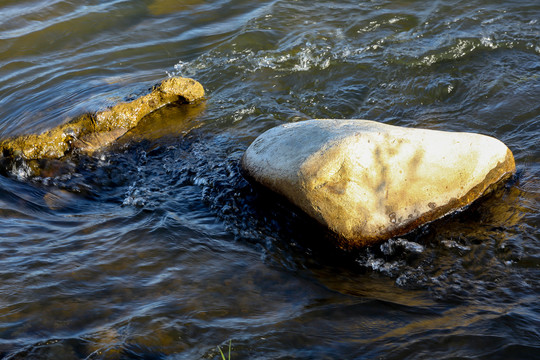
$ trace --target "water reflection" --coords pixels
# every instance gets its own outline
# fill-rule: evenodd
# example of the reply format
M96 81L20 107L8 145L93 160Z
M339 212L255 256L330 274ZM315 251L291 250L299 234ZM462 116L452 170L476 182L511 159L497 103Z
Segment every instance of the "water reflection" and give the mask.
M0 355L10 359L53 359L220 358L217 345L226 348L232 339L232 358L512 358L538 358L538 192L538 55L538 6L527 1L498 4L477 0L465 4L452 1L426 2L280 1L135 1L91 2L83 5L7 0L0 5L2 14L18 14L0 19L0 132L3 136L46 129L87 111L96 111L137 94L169 74L196 77L208 90L207 103L188 109L165 107L103 157L82 158L62 176L19 180L15 176L0 176ZM343 253L330 246L331 235L283 201L252 187L242 178L237 165L246 147L261 132L277 124L317 117L367 118L393 124L485 133L502 139L514 152L519 169L515 180L474 206L400 239L354 253Z

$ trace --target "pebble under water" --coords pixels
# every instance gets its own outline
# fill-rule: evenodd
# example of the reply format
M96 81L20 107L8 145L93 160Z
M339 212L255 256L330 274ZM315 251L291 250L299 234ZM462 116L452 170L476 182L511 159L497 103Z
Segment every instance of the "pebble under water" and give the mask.
M72 2L61 0L5 0L0 7L0 137L42 131L87 111L97 111L142 93L169 75L192 77L203 84L208 92L203 103L162 108L112 150L92 157L80 156L60 165L49 176L31 177L25 162L4 170L0 179L0 359L222 359L218 346L233 359L529 359L540 358L540 150L540 5L533 1L424 1L188 0L129 0ZM238 170L242 153L259 134L275 125L314 118L362 118L402 126L483 133L504 141L514 153L518 172L509 182L465 210L425 226L409 235L346 254L332 246L332 235L284 201L247 183Z

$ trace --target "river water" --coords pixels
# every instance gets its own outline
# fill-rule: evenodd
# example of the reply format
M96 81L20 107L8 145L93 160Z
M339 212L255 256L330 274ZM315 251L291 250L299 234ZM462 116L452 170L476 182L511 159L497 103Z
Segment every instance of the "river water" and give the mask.
M133 138L108 153L71 162L68 171L46 177L30 177L22 164L0 177L0 356L9 359L220 359L219 346L234 359L523 359L540 357L540 146L540 4L536 1L441 0L433 1L183 0L88 0L79 2L59 0L2 0L0 15L0 137L42 131L83 113L98 110L140 94L169 75L193 76L208 91L204 103L158 110ZM409 235L351 253L342 253L329 244L330 235L285 202L250 186L242 177L237 166L244 150L262 132L276 125L314 118L362 118L404 126L483 133L503 140L514 152L518 174L503 187L462 212L433 223Z

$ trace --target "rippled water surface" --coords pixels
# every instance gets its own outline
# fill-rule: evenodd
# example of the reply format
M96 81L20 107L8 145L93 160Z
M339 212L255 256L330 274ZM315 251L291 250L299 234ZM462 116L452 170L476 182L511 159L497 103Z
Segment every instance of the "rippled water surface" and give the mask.
M73 162L67 172L49 177L29 178L23 166L10 169L0 179L0 356L9 359L220 359L219 346L234 359L442 359L446 358L519 359L540 358L540 189L540 6L537 1L427 1L162 0L68 1L56 0L2 0L0 12L0 137L46 130L84 112L96 111L141 93L169 75L191 76L206 86L206 101L195 105L165 108L152 115L138 135L112 152ZM391 124L487 134L503 140L514 152L518 173L507 185L464 211L436 222L410 235L352 253L341 253L329 244L328 234L287 204L248 185L237 167L244 150L260 133L276 125L312 118L364 118Z

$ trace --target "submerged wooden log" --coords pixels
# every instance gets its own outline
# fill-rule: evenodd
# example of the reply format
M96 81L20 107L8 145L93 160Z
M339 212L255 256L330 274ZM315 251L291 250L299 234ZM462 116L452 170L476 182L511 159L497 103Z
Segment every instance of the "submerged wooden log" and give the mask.
M132 101L118 104L106 110L93 114L85 114L57 127L40 134L33 134L4 139L0 143L0 160L17 158L27 160L61 159L75 150L83 153L90 154L106 147L114 142L132 128L136 127L145 116L166 105L174 103L191 103L204 97L204 90L202 85L193 79L177 77L165 79L160 85L154 87L151 92Z

